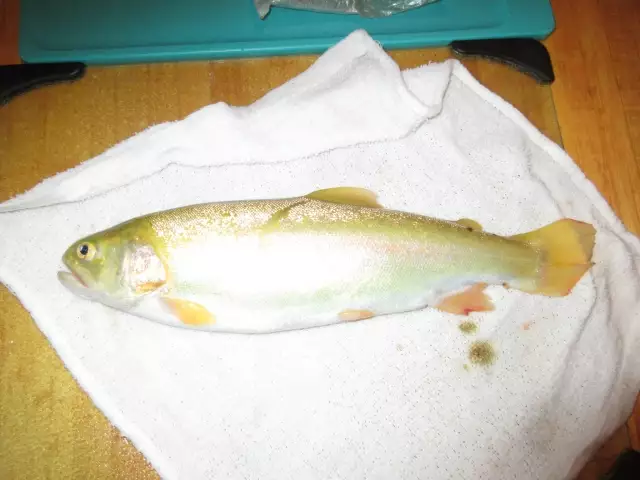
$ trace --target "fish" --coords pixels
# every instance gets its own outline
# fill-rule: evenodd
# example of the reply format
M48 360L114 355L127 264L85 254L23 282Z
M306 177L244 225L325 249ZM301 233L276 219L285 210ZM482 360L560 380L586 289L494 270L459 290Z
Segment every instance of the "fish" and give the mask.
M135 316L168 325L204 331L254 334L269 333L333 325L422 310L458 317L496 310L485 289L492 284L533 295L567 297L591 267L596 231L592 224L564 217L533 231L506 236L486 232L478 222L470 219L443 219L382 207L375 192L359 187L337 186L298 196L271 199L219 201L182 206L142 215L84 237L70 244L61 257L67 270L58 271L58 279L73 294Z

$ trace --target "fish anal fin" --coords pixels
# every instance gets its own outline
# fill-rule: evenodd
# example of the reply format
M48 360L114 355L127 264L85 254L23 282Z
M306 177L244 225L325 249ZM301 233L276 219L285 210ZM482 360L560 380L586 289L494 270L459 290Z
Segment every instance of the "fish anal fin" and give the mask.
M173 315L174 315L183 323L187 325L196 326L208 325L215 323L215 317L203 306L197 303L188 300L165 297L160 299Z
M305 196L307 198L334 203L345 204L375 208L384 208L378 203L376 194L366 189L355 187L336 187L334 188L325 189L315 191Z
M444 312L459 315L467 315L473 312L491 311L494 310L494 305L484 291L487 286L485 283L477 283L462 292L450 295L441 300L435 307L435 308Z
M483 229L481 225L477 222L475 220L464 218L457 220L453 223L456 223L465 227L470 230L475 231L482 231Z

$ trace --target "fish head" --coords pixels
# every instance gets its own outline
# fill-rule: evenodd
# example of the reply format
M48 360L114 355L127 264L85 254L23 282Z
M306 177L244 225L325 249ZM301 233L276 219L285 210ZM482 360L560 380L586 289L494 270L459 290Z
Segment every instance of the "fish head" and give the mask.
M70 272L59 272L58 277L63 284L82 296L94 296L100 295L118 298L129 296L128 287L123 281L122 266L126 256L127 244L121 236L108 232L101 232L80 239L70 245L62 255L62 262L68 268Z
M71 244L62 255L62 261L69 271L60 271L57 278L65 287L78 296L117 308L128 310L143 297L163 289L167 283L168 273L164 262L158 254L162 249L162 245L143 223L136 220L82 238Z

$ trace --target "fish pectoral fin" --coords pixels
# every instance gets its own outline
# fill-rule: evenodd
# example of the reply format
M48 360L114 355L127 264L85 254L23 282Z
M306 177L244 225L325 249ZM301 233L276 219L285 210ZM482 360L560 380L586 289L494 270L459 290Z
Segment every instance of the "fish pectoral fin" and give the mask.
M473 231L483 231L483 229L481 225L477 222L471 219L463 218L458 220L457 220L453 223L456 223L467 228Z
M136 293L145 294L153 292L159 289L165 285L165 281L149 281L142 283L136 284L135 287Z
M195 302L193 302L188 300L165 297L160 299L164 306L184 324L194 326L201 326L215 323L215 316L203 306Z
M490 311L494 310L494 305L484 291L487 286L485 283L477 283L460 293L448 296L441 300L435 307L435 308L444 312L459 315L467 315L472 312Z
M377 198L376 194L366 189L355 187L337 187L333 188L325 189L315 191L305 196L307 198L334 203L354 205L375 208L384 208L377 202Z

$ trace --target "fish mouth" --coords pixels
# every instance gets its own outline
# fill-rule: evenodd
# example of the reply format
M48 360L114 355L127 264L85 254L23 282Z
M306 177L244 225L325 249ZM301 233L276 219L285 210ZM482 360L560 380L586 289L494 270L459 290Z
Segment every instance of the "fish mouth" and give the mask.
M72 262L69 262L66 253L62 259L63 268L69 269L68 271L62 270L58 272L58 280L66 286L71 286L89 288L89 286L85 280L81 277L73 267Z
M81 277L74 272L64 271L58 271L57 275L59 280L63 285L72 290L85 289L89 288L87 284L83 281Z
M88 286L86 283L76 272L72 271L71 272L72 276L81 284L85 287L89 287Z
M84 287L89 287L86 283L77 273L73 271L69 272L65 271L61 271L57 273L59 278L62 276L67 278L65 279L69 280L72 276L73 280L71 281L76 281L82 285Z
M126 302L110 296L94 286L90 286L85 282L76 274L72 271L58 271L57 276L61 284L70 292L80 298L91 301L95 301L120 310L127 310L131 308L131 305Z

